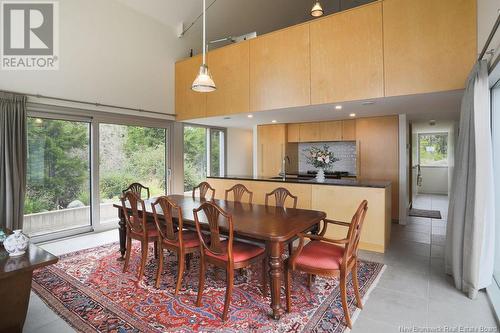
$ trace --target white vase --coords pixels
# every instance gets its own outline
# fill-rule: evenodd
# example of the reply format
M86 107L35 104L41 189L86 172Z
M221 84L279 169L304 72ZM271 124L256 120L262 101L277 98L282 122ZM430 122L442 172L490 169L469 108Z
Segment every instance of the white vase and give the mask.
M323 183L325 182L325 178L324 169L320 168L319 168L316 175L316 181L319 183Z
M28 247L29 243L29 238L26 236L19 229L13 231L13 234L9 235L3 244L4 247L11 257L23 255Z

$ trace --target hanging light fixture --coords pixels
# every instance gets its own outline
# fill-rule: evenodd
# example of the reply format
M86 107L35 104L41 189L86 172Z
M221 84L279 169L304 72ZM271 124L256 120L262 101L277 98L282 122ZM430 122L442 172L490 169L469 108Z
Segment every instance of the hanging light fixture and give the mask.
M311 10L311 15L314 17L318 17L322 16L324 12L320 2L321 1L317 0L313 6Z
M206 64L206 0L203 0L203 43L202 47L203 53L203 62L200 67L199 72L192 85L192 90L198 92L206 93L207 92L212 92L216 90L215 84L212 78L207 65Z

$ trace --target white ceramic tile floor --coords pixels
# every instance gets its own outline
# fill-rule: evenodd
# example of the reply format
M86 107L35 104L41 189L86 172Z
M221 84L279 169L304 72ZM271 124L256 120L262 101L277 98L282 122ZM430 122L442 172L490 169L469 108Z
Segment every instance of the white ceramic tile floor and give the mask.
M441 328L446 326L452 328L497 327L494 316L485 293L481 292L476 300L471 300L454 288L452 278L444 274L443 245L441 239L436 235L445 235L446 221L420 218L410 218L407 226L393 225L390 249L384 254L365 251L360 251L362 259L385 263L387 268L379 283L370 296L354 325L352 332L400 332L407 327L412 330L417 327ZM73 332L72 328L46 306L38 297L32 293L27 319L24 329L25 333L38 332ZM75 238L44 244L43 248L57 255L92 247L118 240L118 234L116 230L101 233L81 236ZM426 195L417 197L418 208L427 209L440 209L444 219L447 215L447 196Z

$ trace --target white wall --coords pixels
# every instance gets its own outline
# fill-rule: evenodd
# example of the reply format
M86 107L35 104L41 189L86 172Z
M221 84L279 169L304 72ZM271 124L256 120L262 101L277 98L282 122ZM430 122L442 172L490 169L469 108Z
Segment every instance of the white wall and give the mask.
M177 38L174 31L152 19L112 0L59 0L60 34L60 64L58 71L0 71L0 89L111 104L144 109L159 112L174 113L174 62L186 54L184 45L187 40Z
M253 173L253 132L251 129L229 128L227 130L227 166L226 175L236 175L251 176Z

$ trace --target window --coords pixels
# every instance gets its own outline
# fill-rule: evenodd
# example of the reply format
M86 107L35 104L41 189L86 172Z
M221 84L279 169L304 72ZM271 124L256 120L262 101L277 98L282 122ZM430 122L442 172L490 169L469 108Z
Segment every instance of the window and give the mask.
M448 133L430 133L428 134L419 134L419 164L422 166L427 166L448 167Z
M109 124L99 124L99 183L100 205L100 223L116 222L118 220L116 210L112 204L118 202L123 190L127 188L131 183L138 182L149 188L152 197L166 194L166 156L167 130L163 128L155 128Z
M207 175L218 176L225 174L225 131L222 129L211 128L189 125L184 125L184 191L189 192L194 187L206 179Z
M90 122L73 121L27 117L27 146L28 150L27 159L27 182L24 215L25 213L23 231L30 236L35 236L85 226L90 226L91 222L90 213Z

